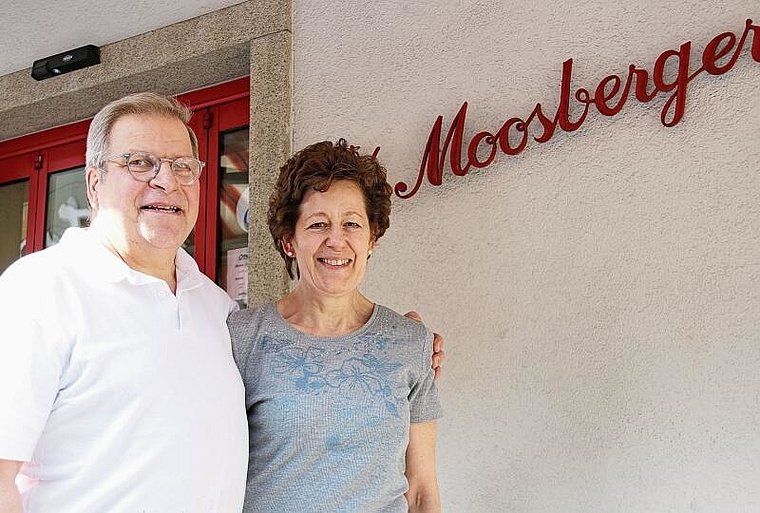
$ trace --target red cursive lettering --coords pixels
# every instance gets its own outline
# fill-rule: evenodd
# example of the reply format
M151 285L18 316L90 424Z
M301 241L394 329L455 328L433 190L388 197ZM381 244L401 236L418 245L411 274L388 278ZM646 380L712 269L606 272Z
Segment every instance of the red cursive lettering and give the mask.
M577 131L586 120L592 105L604 116L614 116L621 112L630 94L634 81L633 96L641 103L649 102L660 93L670 93L662 108L660 118L663 125L669 128L677 125L684 117L689 83L703 72L713 75L721 75L731 70L736 63L751 33L752 36L751 55L754 61L760 62L760 27L747 18L742 36L738 39L733 32L725 32L717 35L706 45L701 57L701 67L690 74L692 42L685 42L678 48L665 51L655 61L651 75L651 90L648 70L633 65L629 66L625 82L617 75L608 75L599 82L592 97L588 89L578 87L571 96L573 59L563 62L558 108L553 118L546 116L539 102L525 121L517 117L509 118L494 135L488 131L479 131L471 140L463 152L465 126L468 103L464 102L454 118L441 145L443 116L438 116L429 135L415 185L407 194L407 184L399 181L393 189L400 198L408 198L417 193L425 177L434 186L441 185L448 153L451 171L457 176L465 176L471 167L484 169L496 160L498 150L507 155L517 155L525 149L530 135L529 130L536 120L542 129L541 135L532 135L537 143L546 143L555 135L557 127L566 132ZM582 110L575 121L570 116L572 98L582 105ZM483 146L487 153L482 160L478 154ZM466 153L466 162L462 162L462 153ZM675 76L670 72L675 67Z

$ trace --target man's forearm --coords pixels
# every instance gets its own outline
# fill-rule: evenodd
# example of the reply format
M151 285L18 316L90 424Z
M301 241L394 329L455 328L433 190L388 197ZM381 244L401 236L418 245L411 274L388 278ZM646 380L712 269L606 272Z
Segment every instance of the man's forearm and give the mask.
M23 513L20 495L17 488L13 482L8 485L0 485L0 513Z
M0 513L23 513L21 498L17 487L15 483L15 479L21 466L21 462L6 460L0 460Z

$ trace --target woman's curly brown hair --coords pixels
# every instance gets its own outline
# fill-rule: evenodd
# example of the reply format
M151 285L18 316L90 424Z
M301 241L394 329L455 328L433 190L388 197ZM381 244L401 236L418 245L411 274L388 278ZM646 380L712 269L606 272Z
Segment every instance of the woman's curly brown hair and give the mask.
M326 192L334 181L347 180L356 183L363 193L372 236L375 240L379 239L390 225L390 218L392 188L387 181L387 172L373 155L360 155L357 151L360 147L349 146L345 140L341 138L334 144L329 141L315 143L295 153L280 169L279 177L269 201L269 209L267 217L270 232L277 250L284 260L289 275L293 280L298 274L297 266L294 274L293 265L295 259L287 255L282 246L282 241L293 238L301 204L308 190Z

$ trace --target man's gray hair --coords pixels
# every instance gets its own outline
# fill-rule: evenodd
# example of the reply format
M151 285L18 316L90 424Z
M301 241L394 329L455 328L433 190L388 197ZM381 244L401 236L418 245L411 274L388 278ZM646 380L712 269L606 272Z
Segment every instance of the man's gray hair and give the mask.
M187 129L191 144L194 157L198 158L198 144L196 136L188 124L192 114L188 107L178 101L174 98L150 92L142 92L129 95L110 103L101 109L92 120L88 132L86 152L86 166L96 168L101 166L108 150L113 125L119 118L129 115L149 115L163 117L175 118L183 122Z

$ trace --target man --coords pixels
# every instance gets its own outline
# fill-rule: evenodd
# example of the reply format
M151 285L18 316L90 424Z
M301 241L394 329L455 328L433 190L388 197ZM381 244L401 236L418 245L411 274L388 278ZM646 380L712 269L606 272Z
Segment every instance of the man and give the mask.
M187 125L191 113L175 100L151 93L138 93L109 104L94 117L88 135L85 175L92 216L90 229L69 228L58 245L18 260L0 278L0 324L3 334L0 343L0 512L230 512L242 510L248 455L247 427L242 384L232 357L225 317L237 307L229 297L203 274L181 246L198 218L200 168L196 137Z
M193 259L179 248L196 222L199 198L197 143L187 124L190 112L176 102L158 95L140 93L109 104L93 120L87 140L86 185L93 218L90 230L70 229L57 246L21 259L0 278L0 296L5 299L0 318L4 339L0 345L0 453L4 494L21 511L20 497L13 498L13 478L19 470L25 511L102 512L239 511L247 466L247 431L241 382L233 361L225 319L233 307L229 298L197 269Z

